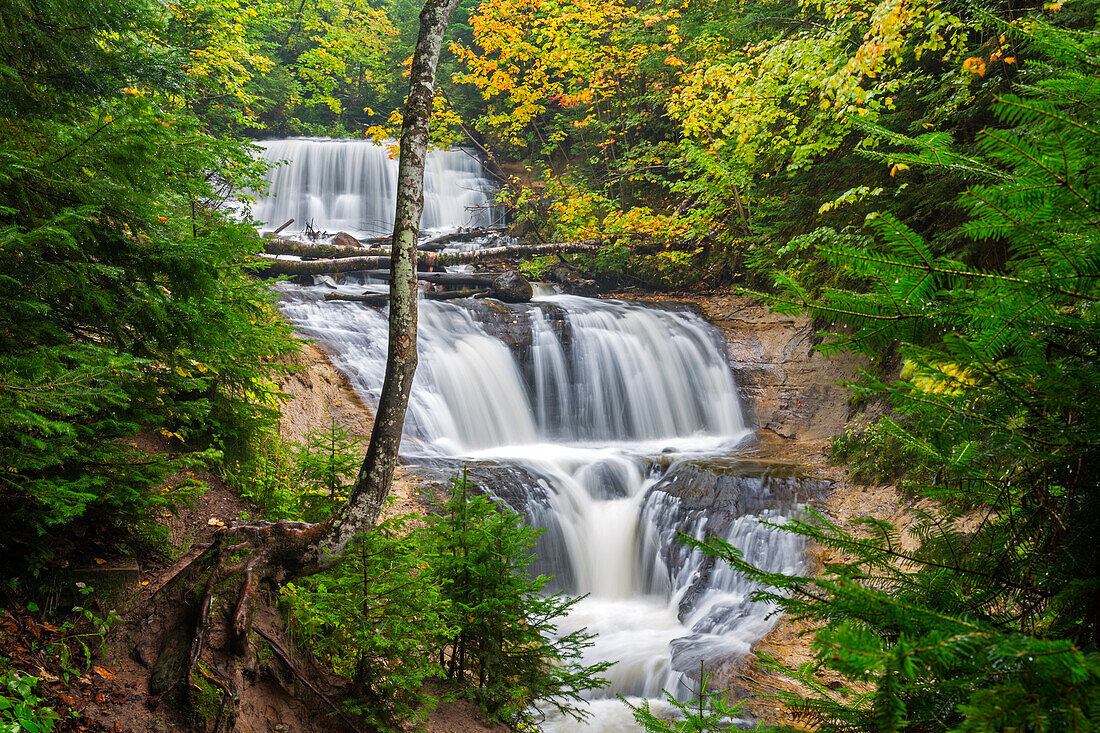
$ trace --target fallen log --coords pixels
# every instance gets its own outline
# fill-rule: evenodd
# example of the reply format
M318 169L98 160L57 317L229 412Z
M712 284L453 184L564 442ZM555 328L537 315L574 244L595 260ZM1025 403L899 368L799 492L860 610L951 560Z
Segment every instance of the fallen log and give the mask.
M441 254L425 254L420 257L417 265L439 267L480 262L488 260L556 254L597 252L604 248L606 239L591 239L574 242L539 244L522 244L480 249L468 252ZM275 260L264 258L265 266L260 272L267 276L286 275L319 275L388 268L389 256L363 256L360 249L356 256L303 261Z
M271 255L291 255L313 259L370 256L389 256L390 237L383 237L360 240L361 247L339 245L335 243L329 244L320 244L304 242L275 236L265 238L263 245L265 253ZM427 252L438 252L452 242L466 241L491 234L504 232L504 228L483 228L462 232L458 232L431 239L419 245L417 250Z
M467 273L452 273L418 272L417 276L418 280L435 284L442 284L455 286L460 285L468 285L478 287L488 287L492 282L493 278ZM368 277L388 281L390 276L390 270L379 270L362 271Z
M367 248L342 246L330 244L311 244L278 237L264 240L264 253L270 255L291 255L301 257L305 259L329 259L370 256L390 256L390 247Z
M329 293L324 296L326 301L344 301L357 302L376 307L386 306L389 301L389 293L367 294L357 295L351 294ZM491 291L487 289L467 290L440 292L423 292L419 295L426 300L447 300L480 297L490 295Z
M356 302L375 307L380 307L388 304L389 300L389 293L365 294L358 295L352 294L330 293L326 293L324 297L325 301L345 301Z

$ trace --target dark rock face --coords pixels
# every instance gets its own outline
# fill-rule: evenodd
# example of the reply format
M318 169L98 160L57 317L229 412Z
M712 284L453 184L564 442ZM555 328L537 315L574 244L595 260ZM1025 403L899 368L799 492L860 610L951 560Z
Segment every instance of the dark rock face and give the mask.
M363 245L353 236L345 232L338 232L331 243L336 246L361 248Z
M646 499L646 515L657 522L655 537L659 553L669 569L683 567L692 551L677 539L679 533L694 535L699 528L704 528L707 536L725 536L738 517L749 515L766 515L770 511L786 513L822 494L831 486L830 482L804 476L796 467L771 461L739 457L710 458L675 462L651 489ZM699 594L705 591L716 561L712 557L705 560L698 575L681 598L680 613L685 615L694 607Z
M473 316L487 333L503 342L514 351L521 352L530 347L533 339L529 308L510 304L492 299L482 299L469 302L467 306L472 312Z
M524 276L515 270L508 270L495 278L491 286L491 296L508 303L522 303L529 302L533 296L533 288Z
M675 462L650 491L662 491L678 499L681 513L708 517L708 530L713 534L722 534L735 519L746 514L759 514L768 509L790 509L822 494L830 482L805 476L797 467L771 461L733 456Z
M459 461L451 459L428 459L417 466L417 472L426 487L438 494L449 492L449 479L465 471L469 481L476 486L475 491L500 502L513 511L526 517L526 524L542 530L534 549L535 560L529 568L531 574L553 576L546 588L552 592L572 590L576 582L568 556L564 534L557 516L550 506L549 494L552 490L545 479L521 466L490 461Z

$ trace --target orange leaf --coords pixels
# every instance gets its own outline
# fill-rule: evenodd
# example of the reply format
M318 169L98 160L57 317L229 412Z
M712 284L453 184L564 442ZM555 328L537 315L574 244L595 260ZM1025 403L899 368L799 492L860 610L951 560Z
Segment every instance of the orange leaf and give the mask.
M110 671L102 667L98 666L94 666L93 669L98 675L106 679L115 679L116 675Z

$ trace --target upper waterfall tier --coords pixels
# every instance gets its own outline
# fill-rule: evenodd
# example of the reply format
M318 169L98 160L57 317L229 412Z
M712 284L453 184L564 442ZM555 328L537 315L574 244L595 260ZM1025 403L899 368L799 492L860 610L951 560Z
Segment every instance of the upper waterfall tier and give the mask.
M288 231L303 231L308 221L314 230L332 232L345 231L361 237L384 236L392 232L396 193L397 161L390 158L386 147L367 140L312 138L292 138L259 142L263 159L274 164L267 174L269 186L266 194L258 198L251 210L252 218L272 228L294 218L295 222ZM433 231L452 231L465 227L493 226L492 202L495 186L485 177L481 162L466 150L454 149L448 151L436 150L429 152L425 174L425 205L420 228Z

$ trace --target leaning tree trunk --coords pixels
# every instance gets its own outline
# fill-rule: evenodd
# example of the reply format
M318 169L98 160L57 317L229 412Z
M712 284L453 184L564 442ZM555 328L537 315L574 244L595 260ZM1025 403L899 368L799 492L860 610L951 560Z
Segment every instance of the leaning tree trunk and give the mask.
M222 545L234 551L242 549L244 544L225 544L241 539L254 550L246 562L230 564L225 558L219 559L203 604L208 604L213 582L240 573L244 578L233 626L240 637L250 628L255 589L261 577L278 584L332 567L341 557L355 535L374 526L390 488L416 363L416 248L423 205L423 178L434 92L434 81L443 35L459 0L427 0L420 15L420 31L411 68L410 90L405 107L401 139L395 223L390 252L390 307L387 369L368 450L351 496L337 516L318 524L285 521L231 526L210 553L224 556Z
M405 415L417 361L416 259L418 235L424 200L423 180L434 94L435 78L444 32L460 0L427 0L420 14L420 29L411 67L410 88L404 111L400 150L395 221L390 260L390 305L387 367L368 449L353 492L344 509L319 544L320 558L323 563L339 557L356 534L374 525L389 493L401 439Z

